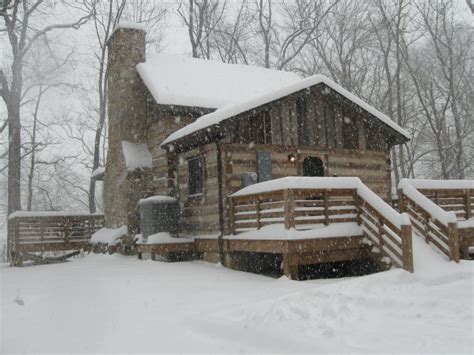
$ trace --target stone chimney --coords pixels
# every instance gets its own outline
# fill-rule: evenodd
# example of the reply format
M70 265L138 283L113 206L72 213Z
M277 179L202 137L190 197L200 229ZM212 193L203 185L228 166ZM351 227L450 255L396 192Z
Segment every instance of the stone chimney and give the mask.
M143 128L146 123L146 91L136 69L136 65L145 61L146 57L145 50L145 31L138 27L134 27L130 25L130 27L118 27L109 39L107 44L108 50L108 97L109 135L109 144L116 138L133 142L138 142L142 140L144 136Z
M130 175L126 168L122 146L122 140L134 143L146 143L145 138L147 126L146 103L146 89L136 69L136 65L145 61L145 31L136 25L119 25L107 42L108 54L108 148L104 186L105 218L106 227L118 227L122 225L127 225L136 206L140 193L139 185L130 180Z

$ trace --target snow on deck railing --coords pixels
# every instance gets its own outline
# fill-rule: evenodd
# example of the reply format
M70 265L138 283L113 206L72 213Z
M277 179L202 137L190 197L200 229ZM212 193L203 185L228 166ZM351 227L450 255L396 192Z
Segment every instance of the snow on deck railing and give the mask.
M92 214L86 211L80 212L74 212L52 211L17 211L12 213L8 217L9 219L13 218L22 217L66 217L89 216L102 216L102 213L96 213Z
M398 187L403 193L405 195L418 205L419 207L423 209L431 215L432 219L436 220L446 226L450 223L456 223L457 221L456 215L454 212L450 212L446 211L431 200L419 191L415 185L420 186L435 186L434 184L423 184L423 182L432 181L435 180L422 180L419 185L415 180L404 179L399 183ZM440 186L444 186L444 184L437 184L436 186ZM419 187L430 189L434 187Z
M419 179L402 179L399 185L401 184L405 185L408 184L418 189L426 189L430 190L445 189L452 190L463 189L461 190L468 189L474 189L474 180L441 180Z
M359 196L363 199L375 209L384 217L394 225L399 228L403 225L411 225L408 214L404 213L400 214L395 210L381 198L371 190L357 177L286 177L284 178L276 179L252 185L244 188L231 195L231 197L237 197L287 189L319 189L323 190L352 189L356 189Z

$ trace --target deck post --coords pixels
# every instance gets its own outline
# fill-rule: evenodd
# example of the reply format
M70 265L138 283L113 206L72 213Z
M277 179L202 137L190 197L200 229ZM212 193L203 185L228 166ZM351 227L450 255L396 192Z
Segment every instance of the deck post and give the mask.
M260 216L260 209L261 211L260 204L260 199L257 195L256 206L256 215L257 229L258 231L261 227Z
M430 215L426 213L423 214L424 218L424 226L425 242L428 244L430 241L429 231Z
M298 265L290 265L290 256L288 253L284 253L283 256L283 274L287 277L292 280L298 280L299 278Z
M403 268L408 271L412 273L414 272L413 258L412 235L412 229L411 225L402 225L401 228L402 245L403 255Z
M471 193L470 189L466 189L465 192L465 203L466 207L465 212L465 218L468 219L472 218L471 201Z
M230 197L228 198L229 204L229 225L230 233L231 235L235 235L235 210L234 201L232 197Z
M294 199L293 190L289 189L285 189L283 192L284 206L284 211L285 229L289 229L294 227L295 223L294 216Z
M11 239L13 234L12 227L13 229L13 224L11 220L7 217L7 261L11 261Z
M399 189L397 192L398 196L398 209L400 213L401 213L405 212L405 208L404 199L403 190Z
M456 222L450 222L452 223L448 223L448 238L450 253L451 260L455 261L457 264L460 260L460 254L459 235L458 231L457 224Z
M357 224L360 225L362 224L361 213L361 201L356 189L356 191L354 193L354 200L357 213Z
M12 245L12 260L11 262L13 266L17 266L19 267L23 266L23 261L22 254L17 249L19 248L20 244L19 218L14 218L14 241Z
M328 197L327 192L325 189L323 193L324 207L324 223L326 226L329 225L329 221L328 206Z
M69 220L66 216L65 218L64 229L64 239L65 243L69 243Z
M377 221L378 223L379 243L380 241L379 247L380 245L380 253L383 253L384 241L383 235L384 235L383 225L384 225L382 216L379 214Z

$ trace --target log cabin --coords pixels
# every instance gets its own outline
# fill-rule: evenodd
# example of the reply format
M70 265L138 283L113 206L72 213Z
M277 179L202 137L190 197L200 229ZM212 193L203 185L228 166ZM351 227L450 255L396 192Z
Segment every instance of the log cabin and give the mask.
M116 227L127 224L131 233L137 233L137 202L142 198L155 195L166 195L178 198L181 210L180 226L183 234L192 235L230 234L229 196L248 185L291 176L340 177L357 177L385 201L390 201L392 189L390 152L393 146L409 141L409 134L388 117L325 76L315 75L304 79L290 72L190 58L166 56L162 54L145 57L145 32L141 28L133 26L118 26L108 42L109 95L108 100L109 129L104 191L106 227Z

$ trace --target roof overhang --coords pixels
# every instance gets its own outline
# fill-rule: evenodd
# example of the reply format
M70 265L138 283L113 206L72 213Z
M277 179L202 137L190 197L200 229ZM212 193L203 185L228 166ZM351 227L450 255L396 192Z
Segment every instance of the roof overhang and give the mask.
M207 137L201 144L209 143L212 137L221 136L215 133L230 126L231 122L243 117L248 113L257 109L262 109L267 105L282 98L317 85L323 83L358 106L379 120L381 124L387 131L392 132L392 138L391 145L403 144L409 141L410 137L409 133L393 121L387 116L353 94L343 88L330 79L322 75L316 75L302 80L297 83L244 102L227 105L211 113L205 115L199 118L194 122L170 134L162 143L161 147L168 150L173 149L177 151L183 150L187 150L187 146L193 147L197 145L192 143L197 138Z

